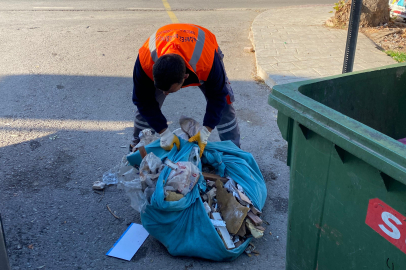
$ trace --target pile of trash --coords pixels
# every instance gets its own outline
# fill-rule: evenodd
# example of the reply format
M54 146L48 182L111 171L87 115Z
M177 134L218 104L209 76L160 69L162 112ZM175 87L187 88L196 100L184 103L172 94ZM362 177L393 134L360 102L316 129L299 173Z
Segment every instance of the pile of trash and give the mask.
M164 245L173 256L191 256L220 261L229 261L235 259L244 251L253 252L254 246L249 242L254 238L258 238L263 236L265 230L262 226L261 211L266 199L266 188L264 180L252 155L239 149L231 141L221 142L209 142L206 147L201 160L198 146L194 143L190 143L186 140L199 131L200 127L198 123L190 118L182 117L180 122L181 128L173 132L180 138L180 149L174 148L170 151L166 151L161 148L159 140L137 146L138 150L128 155L114 168L104 174L102 183L106 185L117 184L118 188L123 189L131 201L131 207L141 213L142 224L147 231ZM145 141L156 135L152 132L145 130L143 134ZM202 172L203 167L206 172L211 167L210 173Z
M209 216L214 226L221 237L227 249L231 249L239 247L249 237L259 238L263 236L265 228L261 226L263 222L260 218L261 211L254 207L251 201L246 195L243 188L238 184L233 181L230 177L224 178L214 174L206 173L202 173L207 184L207 188L206 192L201 192L201 196L206 212Z
M93 189L98 190L104 189L105 185L117 184L118 188L124 190L131 201L131 206L140 213L144 210L146 205L150 202L152 195L155 191L158 178L163 168L168 165L172 170L164 188L166 201L178 201L194 188L200 176L200 169L194 164L200 161L198 150L196 146L190 155L191 162L180 162L174 163L168 159L165 159L164 162L153 153L147 154L143 159L138 169L132 166L126 161L122 160L116 167L103 174L103 181L96 181L93 185Z

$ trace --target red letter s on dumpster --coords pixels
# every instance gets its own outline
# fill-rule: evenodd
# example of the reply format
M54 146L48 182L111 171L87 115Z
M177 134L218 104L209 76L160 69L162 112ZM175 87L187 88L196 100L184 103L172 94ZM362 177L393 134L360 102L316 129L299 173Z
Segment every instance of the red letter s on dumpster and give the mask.
M406 253L406 226L404 225L406 218L398 212L382 201L376 198L370 200L368 206L367 215L365 223L388 241L394 245L398 248L403 252Z

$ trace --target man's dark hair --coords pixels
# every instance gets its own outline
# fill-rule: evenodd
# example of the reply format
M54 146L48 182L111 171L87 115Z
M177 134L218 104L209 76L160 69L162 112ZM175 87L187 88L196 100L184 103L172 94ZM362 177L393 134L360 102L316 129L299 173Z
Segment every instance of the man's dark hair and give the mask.
M162 56L157 60L153 66L153 75L155 87L163 91L168 91L174 83L182 83L184 76L186 72L186 68L185 63L182 57L176 54L167 54Z

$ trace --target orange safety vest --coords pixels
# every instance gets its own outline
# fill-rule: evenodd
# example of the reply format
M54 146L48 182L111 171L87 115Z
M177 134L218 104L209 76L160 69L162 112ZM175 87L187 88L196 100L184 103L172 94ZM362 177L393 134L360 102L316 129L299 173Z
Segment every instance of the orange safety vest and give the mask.
M218 46L215 35L203 27L191 24L170 24L160 28L148 38L144 44L139 50L139 57L140 63L145 73L153 80L153 75L152 70L154 64L160 56L173 53L181 56L184 60L188 69L195 73L201 83L207 80L212 67L214 57L214 53L218 51ZM197 83L191 85L201 85Z

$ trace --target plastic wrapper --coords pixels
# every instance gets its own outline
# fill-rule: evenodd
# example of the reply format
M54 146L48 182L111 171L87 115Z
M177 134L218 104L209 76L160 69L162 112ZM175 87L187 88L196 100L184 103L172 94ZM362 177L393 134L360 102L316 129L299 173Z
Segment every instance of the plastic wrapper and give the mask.
M199 149L198 147L194 147L190 153L188 160L190 162L196 166L198 166L198 164L199 164L201 160L200 161Z
M165 192L174 190L184 195L185 195L191 191L197 182L200 176L200 169L190 162L177 162L178 168L177 170L172 170L168 177L168 179L164 188Z
M139 137L140 141L135 147L136 148L138 148L142 146L145 146L155 141L159 138L153 130L149 129L144 129L139 133Z
M155 191L156 186L156 182L163 167L162 161L154 153L150 153L141 162L139 171L135 168L131 166L128 166L121 168L118 174L118 188L124 190L126 194L131 200L131 207L137 211L142 212L150 201L152 195Z
M151 153L150 153L143 159L140 165L140 173L141 183L144 190L148 187L154 187L155 189L157 179L164 166L160 158L158 158L155 154Z
M229 192L233 194L233 196L239 199L240 201L241 199L239 195L238 190L236 186L236 184L232 179L228 177L229 181L228 181L224 184L224 188L226 188Z
M119 176L118 188L124 190L126 194L130 199L131 203L131 207L135 209L136 211L141 212L144 210L148 202L145 194L142 188L140 176L138 170L131 166L131 169Z
M179 122L182 130L190 136L188 137L192 137L195 135L200 131L202 127L201 124L192 118L184 116L181 116Z
M188 134L184 132L181 128L179 128L175 130L174 129L173 134L174 134L178 137L183 139L185 140L189 140L189 138Z
M164 165L163 164L161 159L157 157L154 153L152 153L152 152L145 156L140 165L140 173L141 175L154 174L152 175L158 174L158 176L161 170L162 170Z
M240 192L244 193L244 189L240 186L242 185L237 184L237 188Z
M107 185L111 185L119 183L118 182L118 176L131 168L131 166L128 166L128 163L126 157L124 155L119 164L118 164L113 168L105 172L102 177L102 182L103 182Z
M155 190L157 180L164 166L160 158L159 158L153 153L149 153L142 161L140 165L140 178L142 189L147 200L149 202Z
M156 188L154 187L147 187L144 192L145 197L148 203L150 203L151 199L152 196L155 191Z

